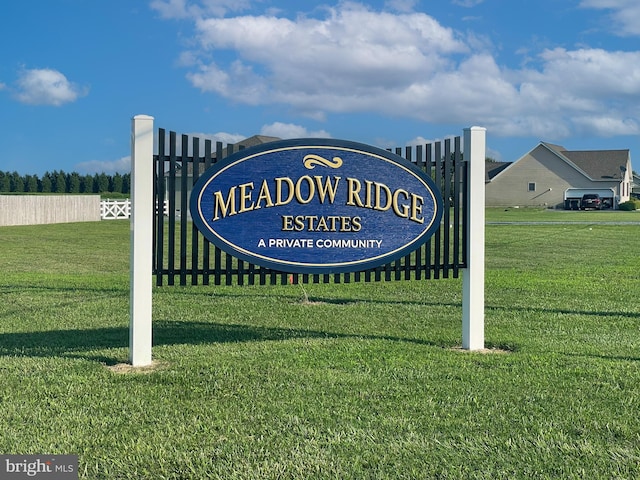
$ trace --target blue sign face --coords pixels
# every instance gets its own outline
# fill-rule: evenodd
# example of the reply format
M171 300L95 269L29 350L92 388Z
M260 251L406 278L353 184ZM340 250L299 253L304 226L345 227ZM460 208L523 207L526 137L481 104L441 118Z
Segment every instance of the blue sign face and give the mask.
M389 152L359 143L328 139L300 139L274 142L241 151L228 157L207 170L194 187L189 201L192 220L206 238L223 250L243 260L277 270L296 273L338 273L364 270L390 262L411 252L427 240L439 226L442 213L442 200L437 188L428 176L409 162Z

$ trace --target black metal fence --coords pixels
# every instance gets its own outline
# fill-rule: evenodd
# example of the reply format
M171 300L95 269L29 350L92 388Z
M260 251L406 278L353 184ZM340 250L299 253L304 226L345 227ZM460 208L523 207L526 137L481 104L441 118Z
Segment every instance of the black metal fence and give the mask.
M235 151L233 145L224 146L220 141L213 145L212 141L181 135L179 153L176 133L159 129L157 151L154 157L154 194L156 201L153 242L154 273L157 285L235 284L240 285L291 283L339 283L421 279L458 278L460 269L466 267L466 210L468 186L468 163L463 161L459 136L435 143L395 149L395 153L423 169L434 181L442 193L444 209L441 226L427 242L410 254L391 263L361 272L337 274L291 274L254 265L233 257L206 240L195 227L188 213L189 195L191 188L206 169Z

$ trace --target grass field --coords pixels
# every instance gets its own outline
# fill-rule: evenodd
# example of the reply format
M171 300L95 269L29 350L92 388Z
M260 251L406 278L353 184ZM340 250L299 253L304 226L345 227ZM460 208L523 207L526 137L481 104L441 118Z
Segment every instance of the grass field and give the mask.
M614 225L609 222L640 222L639 212L552 212L541 210L492 209L486 220L513 223L486 226L486 339L492 353L461 352L461 280L449 280L306 286L311 303L305 304L300 286L200 287L163 287L154 290L154 370L130 373L116 366L127 361L129 226L126 221L44 226L0 228L0 293L0 454L79 454L81 479L381 479L464 478L632 479L640 477L640 262L637 224ZM563 222L530 225L529 221Z

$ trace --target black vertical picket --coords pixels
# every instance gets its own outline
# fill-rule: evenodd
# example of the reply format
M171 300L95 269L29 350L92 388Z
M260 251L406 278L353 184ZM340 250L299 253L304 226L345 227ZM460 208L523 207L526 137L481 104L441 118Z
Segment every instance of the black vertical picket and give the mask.
M188 135L181 135L180 178L180 188L181 186L179 208L180 206L180 215L179 256L180 260L179 265L179 281L181 286L185 286L187 277L187 221L188 217L187 212L187 196L188 152Z
M434 259L433 257L434 265L434 279L440 279L440 271L443 263L441 256L442 225L442 222L440 228L436 230L434 236ZM442 193L443 181L442 154L442 146L441 142L436 142L434 146L434 158L435 170L434 174L436 179L436 184Z
M401 260L400 258L396 260L395 260L393 264L393 269L395 273L394 278L396 280L400 280L401 278L401 271L402 269ZM395 152L398 156L402 157L402 149L401 147L397 147Z
M220 249L216 246L214 246L214 285L221 285L222 265L222 253ZM215 163L219 162L223 157L223 146L222 142L217 141L216 144L216 152Z
M454 278L459 278L460 250L460 178L461 160L460 137L455 137L454 142L453 168L454 170L454 187L453 196L454 200L453 204L454 212L453 227L454 225L453 238L453 272Z
M415 250L415 261L414 259L415 267L415 279L419 281L422 277L422 253L424 249L424 246L420 246L419 248ZM425 171L425 163L423 159L423 145L416 145L416 165L420 170ZM428 176L430 172L426 172Z
M209 285L210 259L210 243L205 237L203 240L203 257L202 261L203 269L203 285ZM212 143L210 139L205 140L204 165L205 171L209 169L211 165L212 161Z
M175 247L176 227L175 223L176 209L176 200L175 196L176 186L176 132L170 132L169 139L169 184L168 219L168 285L174 285L175 265Z
M409 280L411 279L412 263L412 254L410 253L405 256L403 261L404 279ZM410 162L412 162L412 147L408 146L405 149L405 159Z
M451 227L450 217L451 203L451 165L452 161L451 144L451 139L447 138L444 143L443 172L443 220L441 226L441 230L443 230L443 278L449 278L450 256L450 249Z
M156 231L154 248L155 256L156 286L162 286L164 277L164 231L165 227L164 216L165 190L166 190L165 177L165 129L159 129L158 134L158 154L154 162L156 167L155 214L155 223Z
M199 240L198 229L192 221L191 224L191 243L192 247L191 258L191 285L198 285L199 257ZM193 137L192 150L192 177L191 188L195 184L199 177L200 171L200 165L199 146L200 142L198 138ZM187 207L186 212L190 211ZM188 218L189 218L189 215L184 215ZM187 197L187 202L190 200Z

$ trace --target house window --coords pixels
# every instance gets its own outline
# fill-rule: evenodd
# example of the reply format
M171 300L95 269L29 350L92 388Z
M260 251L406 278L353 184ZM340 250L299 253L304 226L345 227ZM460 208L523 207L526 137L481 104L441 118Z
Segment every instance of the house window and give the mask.
M534 182L529 182L528 185L528 191L531 192L535 192L536 190L536 183Z

